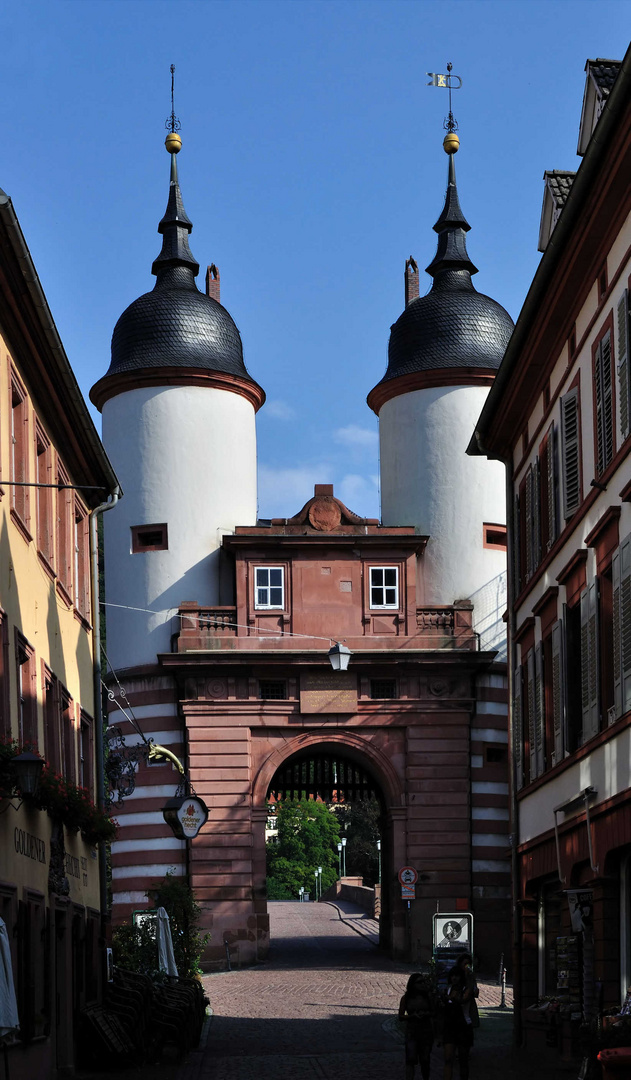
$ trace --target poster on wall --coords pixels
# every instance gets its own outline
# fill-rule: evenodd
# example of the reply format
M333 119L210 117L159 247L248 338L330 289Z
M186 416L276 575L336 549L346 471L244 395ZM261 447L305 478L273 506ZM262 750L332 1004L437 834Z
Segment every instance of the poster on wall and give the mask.
M573 933L578 933L593 929L593 891L586 889L571 889L566 891L570 912L571 926Z

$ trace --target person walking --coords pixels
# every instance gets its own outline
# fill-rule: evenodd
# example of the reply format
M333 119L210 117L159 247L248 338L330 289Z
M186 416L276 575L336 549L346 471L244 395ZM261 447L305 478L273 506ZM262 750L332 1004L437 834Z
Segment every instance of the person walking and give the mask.
M430 1060L434 1037L434 1024L436 1017L436 1000L431 976L416 972L411 975L399 1006L399 1020L406 1025L405 1042L405 1080L413 1080L415 1065L420 1064L422 1080L430 1080Z
M458 1056L460 1080L469 1080L469 1057L473 1041L473 1029L479 1026L479 1017L476 1000L479 990L472 968L472 957L468 954L461 954L448 976L448 988L443 1017L442 1039L444 1048L444 1080L452 1080L454 1059L456 1052Z

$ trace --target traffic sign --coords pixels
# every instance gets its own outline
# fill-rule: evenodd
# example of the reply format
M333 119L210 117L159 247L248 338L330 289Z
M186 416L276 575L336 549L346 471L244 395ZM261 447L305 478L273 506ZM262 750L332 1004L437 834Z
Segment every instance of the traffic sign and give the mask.
M473 944L473 917L471 913L456 912L458 913L436 913L433 917L433 938L434 954L447 956L464 952L472 953Z
M398 880L402 886L411 886L415 885L418 879L418 872L413 867L405 866L398 871Z

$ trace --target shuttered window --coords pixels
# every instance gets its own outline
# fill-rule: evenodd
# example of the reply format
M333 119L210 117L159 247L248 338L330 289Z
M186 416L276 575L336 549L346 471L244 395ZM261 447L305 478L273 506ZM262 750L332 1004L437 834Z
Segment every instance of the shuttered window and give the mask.
M596 476L602 475L612 460L614 452L614 424L611 333L608 331L596 344L593 358L596 425Z
M563 514L566 521L576 512L580 503L581 481L580 467L579 412L579 401L578 386L574 388L561 398L561 437L562 459L563 497Z
M540 507L541 529L541 554L544 558L559 535L559 488L558 445L556 425L552 424L548 430L540 448Z
M522 674L521 667L517 667L515 671L513 708L513 741L515 776L515 785L517 790L521 789L524 783L523 768L523 737Z
M534 702L535 772L531 775L531 779L542 775L545 770L545 723L544 670L544 657L542 644L538 643L535 650L535 677Z
M553 736L552 765L558 764L564 759L565 751L565 705L563 651L563 626L560 620L553 625L551 635L552 674L551 672L552 696Z
M521 588L525 585L533 575L540 561L541 546L540 541L540 505L539 464L538 459L533 465L529 467L519 489L519 575Z
M625 539L613 556L612 565L613 589L613 650L614 706L615 715L610 718L612 722L631 709L631 536Z
M529 781L534 780L537 776L536 735L536 697L535 674L535 653L532 649L527 656L526 665L526 706L528 727L529 771Z
M598 585L594 580L581 595L581 674L582 708L582 745L599 732L599 648L598 605Z
M618 389L621 435L622 441L629 435L631 420L631 378L629 370L630 352L629 301L629 293L626 288L617 305L617 346L618 368Z

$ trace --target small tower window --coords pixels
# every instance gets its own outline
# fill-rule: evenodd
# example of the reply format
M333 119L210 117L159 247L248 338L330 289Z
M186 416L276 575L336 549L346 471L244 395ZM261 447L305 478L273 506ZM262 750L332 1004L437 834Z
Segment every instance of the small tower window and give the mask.
M397 696L397 683L396 679L384 678L379 679L371 679L370 684L370 695L371 699L395 699Z
M483 547L499 550L507 551L507 531L505 525L497 524L484 524L483 543Z
M132 553L138 553L150 551L164 550L168 550L168 538L167 525L163 523L161 524L151 524L131 527L131 549Z

